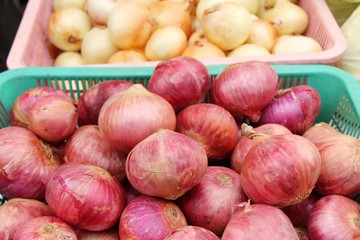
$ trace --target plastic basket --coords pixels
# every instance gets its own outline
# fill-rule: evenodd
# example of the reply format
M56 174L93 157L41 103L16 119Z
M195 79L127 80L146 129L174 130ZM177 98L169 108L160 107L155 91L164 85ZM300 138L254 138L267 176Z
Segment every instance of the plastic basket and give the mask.
M346 50L347 43L329 8L324 0L299 0L298 4L308 13L309 19L309 25L305 35L313 38L319 42L324 51L316 53L288 54L263 56L259 57L244 57L220 58L209 60L202 60L207 65L220 65L253 60L259 60L276 64L331 64L336 62ZM9 69L24 67L45 66L53 66L54 59L59 52L55 47L50 44L47 37L47 25L48 19L52 11L52 1L44 0L29 0L20 25L7 59L7 65ZM147 61L149 62L135 63L136 66L155 66L159 61ZM127 67L134 66L134 63L119 63L114 65ZM85 67L92 66L87 64Z

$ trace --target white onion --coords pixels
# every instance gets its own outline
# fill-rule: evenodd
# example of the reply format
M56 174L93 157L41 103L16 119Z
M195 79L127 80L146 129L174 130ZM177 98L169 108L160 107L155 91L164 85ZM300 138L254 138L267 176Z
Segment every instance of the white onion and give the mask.
M270 52L265 48L257 44L256 44L246 43L248 44L244 44L227 53L227 57L240 57L255 56L259 56L270 55Z
M277 36L277 32L274 27L273 25L266 21L261 19L254 19L256 20L252 20L252 29L248 39L247 38L247 43L251 43L259 45L270 51L275 43Z
M108 18L111 12L115 7L115 6L118 1L119 0L100 0L102 1L96 0L87 0L86 6L88 15L90 16L91 20L97 24L104 25L108 24L107 23Z
M211 7L207 8L204 12L202 21L202 25L204 33L207 39L219 47L224 51L231 50L239 46L245 42L250 34L251 28L251 19L249 11L244 7L237 3L231 2L223 2L215 4Z
M114 43L122 50L127 49L131 49L135 48L142 49L150 37L153 31L153 27L150 22L149 15L149 9L144 5L138 2L126 1L120 1L115 7L109 16L107 24L109 29L111 38Z
M113 43L110 37L110 33L108 28L93 27L84 37L81 47L81 54L85 63L88 64L96 64L107 63L109 59L114 53L118 51L118 47Z
M48 23L47 34L51 43L52 43L58 48L64 51L76 51L80 50L82 40L85 35L91 28L91 24L89 16L82 10L78 8L65 8L54 12L51 15Z
M142 62L147 61L147 59L142 51L129 49L130 50L120 50L113 54L110 58L108 62L109 63L113 63L132 62Z
M85 63L80 53L78 52L77 52L66 51L61 53L55 58L54 63L54 64L52 65L61 67L68 66L77 66L84 65Z
M147 59L154 61L162 60L166 60L178 56L180 56L187 46L187 39L186 35L182 29L176 26L167 26L157 30L152 34L145 47L145 55Z
M209 59L226 57L225 52L214 44L210 42L205 39L201 39L196 41L192 44L187 47L182 54L182 56L188 56L193 57L199 60Z
M310 37L301 35L283 35L285 36L278 37L274 45L272 50L272 54L277 54L298 53L304 53L315 52L319 52L323 50L319 43L314 39Z
M53 3L53 10L56 11L63 8L74 7L84 10L86 5L86 0L54 0Z

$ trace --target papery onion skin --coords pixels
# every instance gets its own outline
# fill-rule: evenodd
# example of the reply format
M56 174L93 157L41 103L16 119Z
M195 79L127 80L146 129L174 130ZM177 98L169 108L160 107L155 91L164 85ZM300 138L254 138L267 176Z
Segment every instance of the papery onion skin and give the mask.
M24 239L33 240L39 239L44 240L62 239L66 239L77 240L78 239L73 228L70 225L59 218L54 216L41 216L29 220L16 230L13 240L20 240Z
M45 186L51 173L60 165L60 163L56 155L54 155L51 149L46 143L41 141L34 133L27 129L15 126L0 128L0 185L1 193L7 198L27 198L31 199L44 200L45 194Z
M289 218L294 226L299 228L303 228L305 229L307 228L308 216L309 216L314 205L322 196L318 194L314 191L312 191L310 195L299 203L295 204L282 208L281 209Z
M230 164L232 169L238 173L240 173L243 160L245 159L246 155L254 143L251 139L245 136L241 133L243 131L239 130L241 135L231 154L230 159ZM253 130L260 133L264 133L268 135L293 134L287 128L279 124L275 124L269 123L270 124L265 124L255 128Z
M177 199L197 184L198 184L205 173L208 162L205 150L193 139L180 133L171 130L161 129L160 130L146 138L134 147L128 155L125 166L126 171L126 175L129 181L134 188L141 193L149 196L160 197L171 200Z
M105 230L115 225L119 219L122 212L126 204L126 195L123 186L105 170L99 167L93 165L74 162L62 164L53 174L46 185L46 201L50 207L58 217L72 225L90 231L100 231Z
M84 125L77 129L67 141L66 143L64 161L67 162L80 162L92 164L103 168L106 170L120 182L125 178L125 166L126 154L123 153L117 150L108 143L101 134L97 125Z
M255 122L260 119L262 109L274 98L280 85L280 80L277 74L270 64L263 62L252 61L236 64L232 64L226 67L213 81L209 96L211 102L225 108L236 118L246 117Z
M77 126L78 118L77 108L72 101L65 97L60 96L56 95L49 95L41 98L33 105L30 111L28 116L29 124L29 128L38 136L42 139L51 142L61 142L67 139L75 130Z
M9 200L0 206L0 218L2 222L0 226L0 239L12 239L14 234L17 229L21 227L24 223L33 218L40 216L50 216L54 215L52 211L49 206L44 203L34 199L13 198Z
M324 138L316 142L315 145L320 153L322 161L320 175L315 188L317 192L323 195L337 194L347 196L353 196L360 193L360 171L358 167L360 163L360 141L353 137L343 134L336 134Z
M284 89L278 91L277 95L270 104L265 107L262 112L261 118L257 124L274 123L283 125L289 129L293 134L297 134L301 135L314 124L320 112L321 106L321 102L320 93L314 88L310 86L304 85L300 85L292 88Z
M147 89L152 92L166 99L172 106L176 112L191 104L203 102L211 86L211 79L209 71L201 61L191 57L177 57L163 61L157 64L148 82Z
M15 100L12 106L10 113L10 124L13 126L21 126L27 128L29 123L28 122L28 115L30 110L35 102L39 99L44 96L50 95L54 95L67 96L65 92L56 89L51 87L45 86L39 86L27 90L20 94Z
M167 200L144 195L140 195L131 201L125 208L121 216L119 224L119 235L120 239L147 240L155 240L164 239L176 229L186 226L187 222L185 217L179 208L174 202Z
M221 239L223 240L244 239L277 239L298 240L297 234L291 222L285 214L281 210L276 207L270 205L260 204L253 204L245 203L245 207L243 209L239 209L232 217L228 223L225 229Z
M177 229L164 239L165 240L220 240L220 238L208 229L197 226L186 226Z
M214 104L208 103L201 103L197 104L194 104L187 107L178 113L176 131L177 131L192 138L198 142L205 150L209 160L223 160L229 155L237 143L238 135L238 129L236 121L230 113L224 108Z
M248 199L243 190L242 191L241 179L240 175L234 171L226 167L220 166L209 166L200 182L179 199L178 199L177 204L183 212L187 219L189 224L202 227L211 231L217 235L221 235L231 217L238 209L238 205L244 202Z
M76 232L76 234L79 240L120 240L119 237L119 233L117 229L115 228L111 228L103 231L96 231L96 232L79 229Z
M108 80L110 81L105 81L94 85L82 94L79 100L77 108L78 110L78 122L80 126L90 124L98 124L98 119L101 108L107 99L116 94L125 91L133 85L130 81L114 80Z
M248 152L243 162L241 170L241 177L243 188L246 194L253 202L283 207L298 203L307 197L314 188L320 174L321 162L320 154L315 145L305 138L295 134L285 135L279 135L265 136L260 134L254 138L256 142Z
M121 94L114 95L105 102L99 114L99 120L98 122L100 130L104 135L107 140L112 145L119 150L125 153L129 153L134 146L158 130L162 128L164 129L175 130L176 124L176 117L175 112L170 103L158 95L150 92L144 88L141 84L135 84Z
M360 220L360 208L359 203L351 199L344 196L338 195L329 195L321 198L314 206L309 216L308 223L308 231L310 239L357 239L360 235L359 218Z

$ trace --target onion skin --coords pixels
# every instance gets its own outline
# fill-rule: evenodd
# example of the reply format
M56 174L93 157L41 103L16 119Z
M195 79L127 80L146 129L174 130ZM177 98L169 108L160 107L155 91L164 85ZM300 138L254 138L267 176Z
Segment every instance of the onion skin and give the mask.
M221 235L232 215L238 210L237 206L248 199L243 190L242 191L241 179L240 175L234 171L226 167L220 166L209 166L199 184L198 184L186 193L185 195L178 199L177 204L183 212L187 219L189 224L202 227L211 231L217 235Z
M28 120L29 118L29 128L38 136L42 139L51 142L61 142L67 139L75 130L77 126L78 118L77 109L73 102L67 98L61 96L53 95L49 95L41 98L34 104L29 113Z
M12 106L10 113L10 124L13 126L19 126L23 127L28 128L28 115L32 107L37 100L44 96L51 95L58 95L66 97L66 93L62 91L51 87L43 86L38 86L25 91L18 96L15 100Z
M108 229L116 224L126 204L126 196L124 188L105 170L99 167L82 163L73 162L62 164L53 174L47 184L46 189L46 201L50 207L58 217L72 225L90 231L100 231Z
M295 229L298 235L299 239L300 240L310 240L307 229L305 228L303 228L295 227Z
M314 205L322 196L313 191L309 196L300 202L296 204L294 204L280 209L289 217L289 218L294 226L299 228L303 228L305 229L307 228L308 216L309 216Z
M280 81L278 76L274 69L268 63L262 62L251 61L237 64L232 64L226 67L214 80L210 92L210 102L223 107L229 111L236 119L239 118L246 117L255 122L260 119L262 109L274 98L278 89L279 89Z
M157 64L148 82L148 86L147 87L148 91L152 92L166 99L173 107L176 112L178 112L182 109L191 104L203 102L211 86L211 81L210 74L205 65L197 59L190 57L176 57L171 59L163 61Z
M293 134L297 134L301 135L314 124L316 119L319 114L321 107L321 101L319 92L314 88L310 86L302 85L278 91L277 95L272 102L263 109L261 118L258 124L275 123L283 125L289 129Z
M320 154L315 145L305 138L297 135L276 135L268 136L259 134L253 138L256 142L248 152L243 162L241 170L241 179L244 190L246 194L253 202L272 205L280 207L285 207L299 202L306 198L310 194L316 183L320 174L321 160Z
M66 143L64 161L67 162L81 162L95 165L103 168L106 170L120 182L125 178L125 166L126 154L123 153L117 150L104 140L104 138L100 132L97 125L85 125L75 130L75 131Z
M178 198L197 184L198 184L205 173L208 162L206 154L204 150L194 139L182 134L171 130L162 129L148 137L136 145L128 155L125 167L126 171L126 175L129 181L134 188L141 193L149 196L160 197L170 200L174 200Z
M39 139L36 135L29 130L21 127L11 126L0 129L0 185L1 193L7 198L27 198L31 199L44 200L45 194L45 186L51 173L60 165L58 158L53 153L50 147Z
M246 155L254 143L251 139L243 135L240 130L241 135L231 154L230 159L230 165L232 169L238 173L240 173L243 160L245 159ZM268 123L270 124L265 124L255 128L253 130L259 133L264 133L268 135L293 134L286 127L282 126L283 125Z
M359 238L360 234L359 220L360 218L360 208L359 204L355 201L349 198L339 195L329 195L321 198L320 200L316 202L309 216L308 223L308 231L310 239L355 239Z
M0 226L0 239L12 239L14 234L17 229L21 227L24 223L33 218L40 216L50 216L54 215L52 211L49 206L37 200L31 199L14 198L9 200L0 206L0 218L2 222Z
M347 196L353 196L360 193L360 172L358 167L360 163L360 141L353 137L342 134L336 134L324 138L316 142L315 145L320 153L322 162L320 174L318 181L317 181L315 190L319 193L323 195L337 194Z
M73 228L68 224L62 220L54 216L42 216L31 219L25 223L15 232L13 240L20 240L24 239L33 240L39 239L44 240L63 239L67 239L76 240L78 239Z
M121 216L119 224L119 235L120 239L147 240L155 240L164 239L174 231L174 230L187 225L186 219L185 217L177 205L171 201L153 197L141 195L131 201L125 208Z
M98 124L98 119L101 108L107 99L116 94L125 91L133 85L130 81L114 80L109 80L96 84L91 87L81 95L77 108L78 110L78 122L80 126L90 124Z
M238 137L238 129L236 121L230 113L222 107L209 103L202 103L198 104L194 104L183 109L177 116L177 120L176 131L195 139L205 150L209 160L221 160L227 157L236 145Z
M210 231L208 229L197 226L186 226L177 229L170 234L170 235L165 238L165 240L220 240L220 238Z
M134 146L144 139L162 128L163 129L175 130L176 124L176 116L173 108L165 99L147 90L140 84L135 84L121 94L117 94L108 99L104 104L99 114L99 128L109 143L122 152L129 153Z
M289 219L281 210L276 207L270 205L260 204L254 204L250 205L249 202L243 209L239 209L232 217L228 223L225 229L221 239L223 240L246 239L277 239L298 240L297 234Z

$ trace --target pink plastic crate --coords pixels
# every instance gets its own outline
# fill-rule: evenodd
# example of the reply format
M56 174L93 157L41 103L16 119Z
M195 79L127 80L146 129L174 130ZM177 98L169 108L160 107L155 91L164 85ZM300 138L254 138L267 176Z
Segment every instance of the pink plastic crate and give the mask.
M252 60L259 60L276 64L331 64L339 60L346 49L347 45L346 41L341 31L327 5L325 0L299 0L298 4L308 13L310 20L308 28L305 35L312 37L320 43L324 51L316 53L274 55L255 57L221 58L202 61L207 65L217 65L228 64ZM27 7L15 38L7 60L7 65L9 69L24 67L45 66L52 66L55 58L59 51L52 46L48 40L46 32L48 19L52 11L52 0L29 0ZM123 66L155 66L159 61L148 61L150 62L138 63L105 64L110 65ZM95 65L85 65L89 67Z

